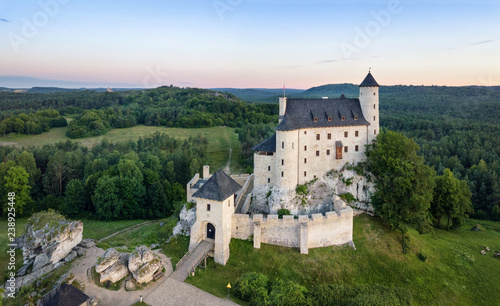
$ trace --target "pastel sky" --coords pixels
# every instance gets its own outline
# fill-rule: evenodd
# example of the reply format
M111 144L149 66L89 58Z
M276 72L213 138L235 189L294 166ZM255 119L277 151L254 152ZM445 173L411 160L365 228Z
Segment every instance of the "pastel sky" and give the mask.
M306 88L332 83L360 83L370 68L381 85L405 84L422 85L500 85L500 0L464 1L440 0L436 1L370 0L363 1L307 0L146 0L139 1L69 0L0 0L0 86L13 87L28 87L46 84L37 79L62 80L55 85L63 87L103 86L126 87L155 87L168 84L193 87L280 88L284 82L288 88Z

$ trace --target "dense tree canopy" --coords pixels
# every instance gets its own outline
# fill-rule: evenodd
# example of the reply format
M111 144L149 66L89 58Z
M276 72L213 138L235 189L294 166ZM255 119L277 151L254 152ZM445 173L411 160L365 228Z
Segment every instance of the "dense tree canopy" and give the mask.
M412 140L399 133L391 131L385 131L378 135L373 145L367 150L368 168L374 177L376 190L372 197L373 206L382 219L394 228L399 230L404 234L407 230L409 225L413 225L422 231L430 226L430 217L428 211L432 200L434 183L434 172L429 166L425 165L423 157L417 155L418 145Z

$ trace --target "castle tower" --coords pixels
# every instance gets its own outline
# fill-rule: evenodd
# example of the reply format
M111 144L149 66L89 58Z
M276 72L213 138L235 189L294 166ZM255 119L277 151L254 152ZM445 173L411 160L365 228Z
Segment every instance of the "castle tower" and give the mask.
M379 131L379 85L374 78L370 71L368 74L359 86L360 90L359 100L363 114L366 119L370 124L367 128L367 144L372 143L373 139L378 135Z
M229 257L229 244L231 239L232 219L235 209L235 193L242 187L237 183L223 171L219 170L213 174L193 196L196 200L196 221L191 228L191 233L189 250L193 251L202 240L209 240L214 241L214 261L224 266Z
M279 97L279 122L280 124L283 119L285 114L287 101L287 97Z

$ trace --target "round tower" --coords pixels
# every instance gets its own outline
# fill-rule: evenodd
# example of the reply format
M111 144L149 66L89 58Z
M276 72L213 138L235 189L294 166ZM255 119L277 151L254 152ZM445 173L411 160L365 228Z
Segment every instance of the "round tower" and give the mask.
M370 124L367 128L367 144L372 143L373 139L378 135L379 131L379 85L374 78L370 71L361 84L359 85L360 89L359 100L362 111L365 118Z

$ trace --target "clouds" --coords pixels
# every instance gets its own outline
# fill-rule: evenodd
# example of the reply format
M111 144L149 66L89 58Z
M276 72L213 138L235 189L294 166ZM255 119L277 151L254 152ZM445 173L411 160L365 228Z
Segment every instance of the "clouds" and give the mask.
M0 18L0 22L7 22L8 23L12 21L2 18Z
M484 44L490 43L495 41L495 39L490 39L492 40L488 40L476 42L470 44L470 46L474 46Z

